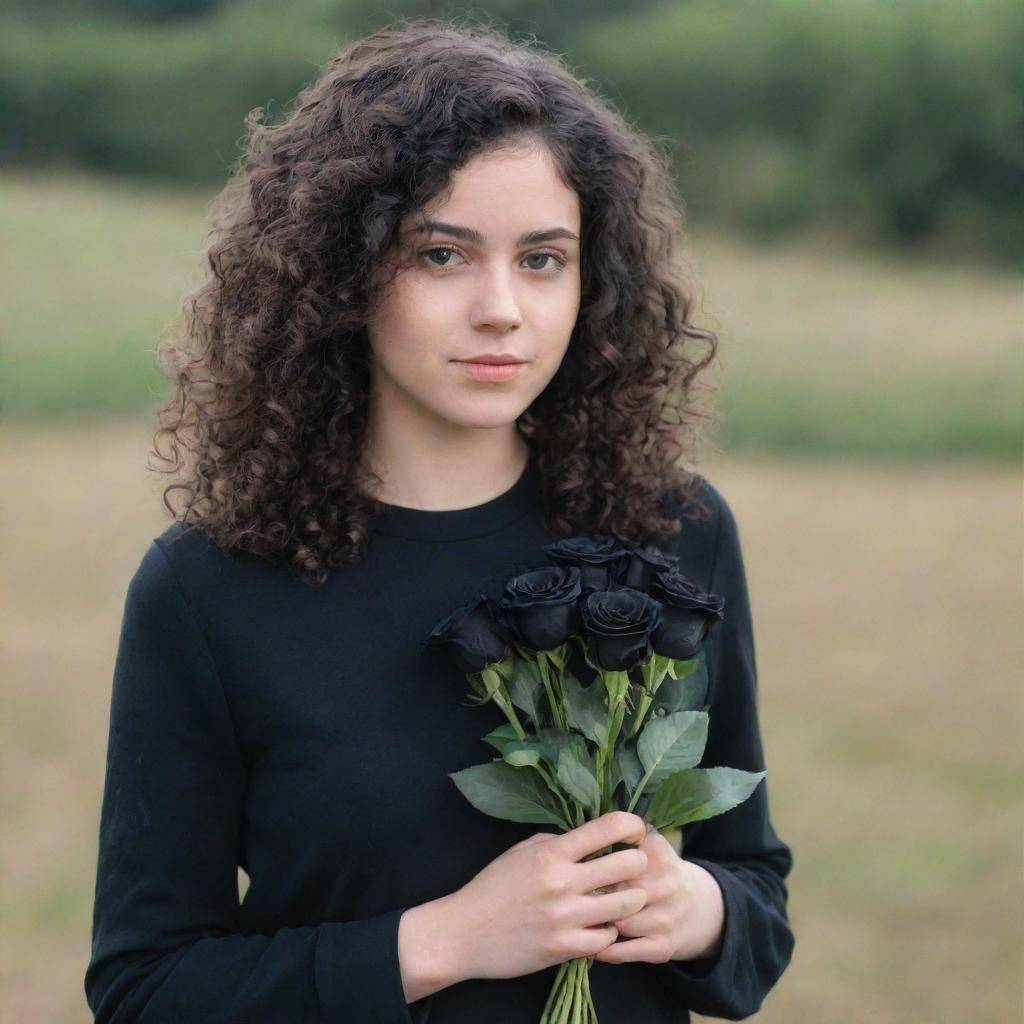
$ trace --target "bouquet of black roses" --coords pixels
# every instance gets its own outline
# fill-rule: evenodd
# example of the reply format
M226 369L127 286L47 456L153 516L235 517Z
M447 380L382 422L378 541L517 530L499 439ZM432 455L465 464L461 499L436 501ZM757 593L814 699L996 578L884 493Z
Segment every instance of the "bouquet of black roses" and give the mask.
M637 813L682 852L681 826L725 812L747 799L766 773L719 767L700 768L709 729L704 641L723 615L724 599L703 591L678 570L678 559L609 534L562 539L543 548L550 562L508 578L499 602L482 593L439 622L423 645L449 649L480 702L494 701L509 721L482 738L501 756L450 775L471 804L493 817L524 823L549 823L567 831L614 809ZM597 1024L587 973L592 957L562 963L542 1015L541 1024ZM572 642L596 675L584 684L568 667Z

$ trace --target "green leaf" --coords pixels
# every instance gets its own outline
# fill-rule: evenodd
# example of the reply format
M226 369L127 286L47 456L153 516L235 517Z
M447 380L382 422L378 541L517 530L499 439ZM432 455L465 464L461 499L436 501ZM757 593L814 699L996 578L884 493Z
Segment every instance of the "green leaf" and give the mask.
M608 738L608 710L604 684L599 680L591 683L588 687L584 687L571 672L565 672L562 682L567 725L580 732L598 746L606 747Z
M514 660L506 684L507 689L514 705L527 714L537 728L543 724L541 718L546 699L543 682L536 664L518 655Z
M506 745L511 742L519 740L514 728L510 722L506 722L493 730L481 739L501 753Z
M556 798L555 807L564 814L561 802L569 792L574 798L579 799L556 778L560 755L567 745L571 745L578 760L586 763L588 755L585 739L577 734L569 735L553 728L541 731L541 735L521 741L517 739L508 743L502 752L504 762L517 768L534 768L542 783ZM586 807L590 803L581 801ZM541 762L547 762L543 768Z
M552 726L538 730L532 738L541 748L545 758L554 770L557 765L559 755L564 746L571 741L575 734L569 734L556 727Z
M543 759L543 750L539 744L527 740L521 741L517 739L507 744L502 751L503 760L514 767L536 766Z
M693 671L674 679L670 676L666 676L661 683L654 697L652 711L659 708L663 709L666 714L686 710L699 710L703 708L708 686L707 668L703 660L694 659L690 662L677 662L676 664L694 665Z
M576 738L583 744L583 739L575 734L568 734L555 727L547 727L528 734L522 741L516 736L510 723L499 728L510 732L507 739L502 739L500 751L504 760L516 767L535 765L541 760L546 761L554 773L560 752L566 744Z
M591 816L596 818L599 814L601 791L595 774L596 766L592 756L587 749L582 737L576 736L561 750L558 759L556 778L567 794L590 812Z
M647 820L657 829L676 828L726 812L746 800L765 776L766 772L751 772L725 767L715 767L706 769L689 768L679 771L663 780L651 800Z
M665 778L681 769L690 768L699 763L706 745L709 719L707 713L700 711L680 711L668 715L649 719L642 731L637 742L637 752L645 772L652 772L643 790L652 794Z
M676 680L685 678L696 672L699 667L703 664L702 652L700 652L695 657L686 660L666 659L668 663L668 671L669 677Z
M555 824L568 831L572 826L563 819L562 813L537 772L518 769L498 759L486 764L477 765L449 774L454 783L475 808L490 816L505 820L526 823Z
M625 782L627 789L627 802L632 796L640 782L644 772L643 767L636 752L636 743L631 740L621 745L617 745L614 762L615 780L612 789L620 782Z

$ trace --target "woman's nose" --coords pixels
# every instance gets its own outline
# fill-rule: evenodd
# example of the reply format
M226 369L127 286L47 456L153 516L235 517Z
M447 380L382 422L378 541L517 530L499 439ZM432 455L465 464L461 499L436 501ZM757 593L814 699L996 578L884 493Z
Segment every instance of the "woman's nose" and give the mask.
M480 292L473 306L471 317L472 322L475 327L489 326L505 330L518 326L522 321L522 314L515 296L509 274L498 269L483 276Z

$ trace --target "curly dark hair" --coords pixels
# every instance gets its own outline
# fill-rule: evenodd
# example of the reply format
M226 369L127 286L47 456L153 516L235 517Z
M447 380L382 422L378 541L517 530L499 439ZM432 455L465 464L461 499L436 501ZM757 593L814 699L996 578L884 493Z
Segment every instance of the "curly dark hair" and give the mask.
M536 460L547 527L555 536L609 532L634 540L679 536L681 514L706 517L697 471L683 467L695 454L698 422L712 417L696 403L697 390L713 390L695 379L716 355L717 335L690 322L694 299L680 260L682 208L668 158L534 38L518 43L489 24L421 17L400 19L354 42L327 64L274 125L263 124L263 108L253 109L245 120L247 143L211 208L209 277L185 298L181 314L156 349L158 366L176 385L159 410L152 452L179 481L162 492L167 510L220 545L283 561L309 585L323 584L329 569L358 560L368 540L368 522L381 504L358 485L369 400L369 342L365 327L377 293L373 273L398 239L399 220L445 190L453 173L479 151L520 139L538 140L550 150L562 180L578 194L581 214L581 305L565 358L556 375L516 421ZM167 496L178 489L187 492L184 512L176 512ZM700 359L686 352L689 342L701 343Z

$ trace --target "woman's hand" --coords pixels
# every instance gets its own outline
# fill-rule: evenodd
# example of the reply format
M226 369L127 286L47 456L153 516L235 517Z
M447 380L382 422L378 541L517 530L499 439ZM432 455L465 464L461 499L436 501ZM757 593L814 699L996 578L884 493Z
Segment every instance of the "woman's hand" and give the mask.
M609 921L631 915L644 906L646 892L626 880L643 874L647 867L647 854L636 848L611 852L585 862L583 858L615 843L638 844L645 833L645 821L638 815L616 809L563 834L540 832L518 843L493 860L459 890L431 904L436 947L455 978L510 978L528 974L571 959L593 956L613 943L619 934Z
M669 841L652 829L637 847L647 854L647 867L640 875L616 884L624 888L642 888L648 895L642 910L612 922L626 941L615 942L595 954L595 959L608 963L618 963L639 961L655 963L715 956L719 952L724 924L724 904L721 890L715 877L701 866L681 858Z

